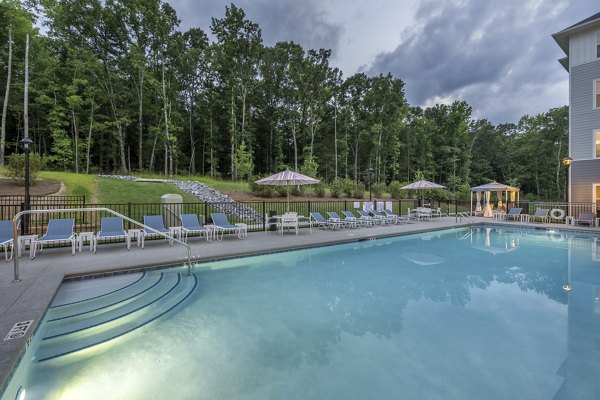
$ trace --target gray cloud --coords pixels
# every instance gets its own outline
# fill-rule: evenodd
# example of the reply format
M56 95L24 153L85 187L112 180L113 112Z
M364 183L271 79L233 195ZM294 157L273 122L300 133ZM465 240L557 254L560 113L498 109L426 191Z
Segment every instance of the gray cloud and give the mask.
M500 2L491 2L484 0L442 1L436 0L422 0L412 25L404 30L400 43L393 51L378 55L368 70L373 74L389 72L405 81L408 101L414 105L427 105L458 99L467 101L474 109L476 117L489 119L496 123L503 122L516 122L521 115L544 112L553 107L567 104L568 75L556 61L562 55L560 50L550 35L572 24L597 12L591 0L552 2L532 0L507 0Z
M235 2L236 6L242 8L246 14L248 19L259 24L262 30L263 39L266 45L272 45L280 41L293 41L303 46L306 50L324 48L337 49L343 30L341 26L330 21L326 7L318 0L307 0L303 1L289 0L243 0ZM211 17L218 18L224 18L226 8L232 1L218 0L172 0L168 2L176 9L182 22L181 26L184 30L193 27L200 27L210 35L210 29Z

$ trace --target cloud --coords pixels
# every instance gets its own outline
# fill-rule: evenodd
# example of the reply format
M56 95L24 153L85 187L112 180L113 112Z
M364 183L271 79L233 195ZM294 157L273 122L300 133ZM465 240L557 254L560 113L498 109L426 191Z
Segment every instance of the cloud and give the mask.
M438 101L466 100L474 109L476 118L487 118L496 123L505 122L516 122L521 115L534 114L568 103L568 75L556 61L563 55L550 35L594 13L593 0L548 2L540 0L506 0L502 2L492 2L481 0L446 1L432 0L422 0L414 20L402 33L400 44L392 51L379 54L370 65L369 74L390 73L405 81L408 101L414 105L431 105Z
M329 12L325 5L320 0L242 0L235 2L236 6L243 9L248 19L260 26L265 44L270 46L280 41L293 41L303 46L304 50L324 48L337 50L344 29L339 24L332 22L329 18ZM218 18L223 18L225 14L225 7L230 5L232 1L210 0L171 0L170 2L182 20L181 29L188 29L192 27L200 27L210 36L211 17Z

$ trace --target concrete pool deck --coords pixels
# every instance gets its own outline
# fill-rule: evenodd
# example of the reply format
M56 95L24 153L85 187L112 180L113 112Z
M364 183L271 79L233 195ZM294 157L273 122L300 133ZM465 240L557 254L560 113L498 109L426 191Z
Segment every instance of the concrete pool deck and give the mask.
M159 265L181 264L187 260L186 248L176 243L171 247L161 239L146 242L145 250L133 243L128 252L123 243L100 245L95 255L86 248L72 256L67 248L46 249L33 260L24 255L19 260L21 282L13 282L13 265L12 261L0 268L0 334L3 340L16 322L34 320L25 337L0 342L0 394L7 383L9 377L24 351L30 337L34 332L64 278L106 274L124 271L132 272L136 270ZM269 252L370 239L374 238L468 226L467 221L460 222L454 217L441 217L426 222L331 231L314 228L311 234L308 229L301 229L297 236L290 232L282 236L277 232L250 232L247 237L241 240L232 235L221 241L206 242L203 238L190 238L189 242L193 262L202 262L216 259L252 255ZM522 223L495 221L488 218L475 218L475 223L479 223L598 232L597 228L567 226L563 224Z

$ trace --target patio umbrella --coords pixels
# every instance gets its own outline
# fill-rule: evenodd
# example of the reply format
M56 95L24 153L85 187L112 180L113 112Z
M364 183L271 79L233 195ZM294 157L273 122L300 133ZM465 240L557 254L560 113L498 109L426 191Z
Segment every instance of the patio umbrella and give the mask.
M429 189L439 189L446 188L445 186L432 182L425 180L420 180L415 182L414 182L405 186L400 189L405 190L421 190L422 199L423 197L423 191Z
M315 184L319 183L321 181L290 170L286 170L275 174L261 179L255 182L256 184L261 185L286 186L306 185ZM289 191L288 189L287 198L287 205L289 210Z

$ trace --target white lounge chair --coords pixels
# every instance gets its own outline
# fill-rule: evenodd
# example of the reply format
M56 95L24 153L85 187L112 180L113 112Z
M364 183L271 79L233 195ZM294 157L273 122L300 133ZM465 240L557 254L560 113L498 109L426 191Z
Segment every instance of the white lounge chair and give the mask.
M580 225L584 224L589 226L591 227L595 226L595 214L591 212L581 212L577 218L575 220L575 225Z
M540 220L541 222L545 223L549 222L549 214L550 210L549 209L537 208L535 214L531 216L529 220L534 223L536 220Z
M76 236L74 232L74 228L75 220L71 218L69 219L51 219L49 220L46 232L42 237L34 240L32 244L33 250L31 254L31 258L35 258L39 246L39 252L42 252L44 244L51 244L70 243L72 248L72 255L75 255L76 243Z
M196 214L180 214L180 219L182 223L182 232L184 235L184 241L187 242L187 238L189 234L199 234L200 238L203 234L208 242L209 236L210 230L206 227L201 225L198 218Z
M100 231L96 234L96 240L94 244L94 253L96 252L97 242L101 240L107 240L124 239L128 250L130 249L130 239L129 235L125 231L123 227L123 219L119 217L103 217L101 220L101 226Z
M337 212L326 212L328 216L330 221L337 222L341 222L343 225L343 227L347 227L354 228L358 227L358 223L356 221L352 221L341 217Z
M336 228L341 228L344 224L340 221L333 221L325 219L320 212L310 212L309 223L312 231L312 226L320 226L327 230L329 226L333 230Z
M152 229L146 229L144 228L142 232L143 236L142 244L142 248L144 248L145 238L148 237L155 237L157 236L164 237L166 241L169 236L169 230L165 228L162 216L160 215L152 215L143 217L144 225ZM168 237L166 237L156 232L160 232ZM173 241L170 241L171 246Z
M222 213L211 213L211 218L213 222L213 225L216 230L215 234L217 240L222 240L225 232L231 232L236 233L238 238L242 239L244 230L243 226L231 224L228 220L226 214ZM218 233L221 232L221 238L219 239Z
M521 217L522 209L523 208L513 207L504 216L504 220L511 220L515 221L517 220L521 220L522 216Z

